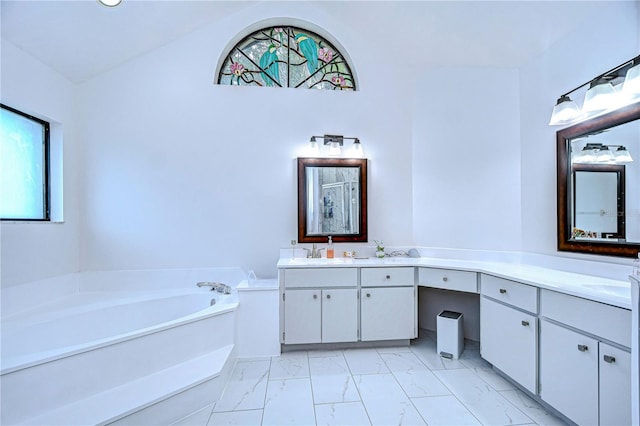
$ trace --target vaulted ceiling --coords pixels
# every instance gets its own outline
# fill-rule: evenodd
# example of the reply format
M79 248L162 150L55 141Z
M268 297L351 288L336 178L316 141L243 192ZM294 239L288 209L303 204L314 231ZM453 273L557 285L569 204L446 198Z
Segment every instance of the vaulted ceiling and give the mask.
M382 54L392 52L397 58L406 58L415 66L434 66L445 65L518 67L542 52L586 20L597 16L598 10L612 2L570 1L308 1L310 5L335 20L336 24L362 29L363 37ZM252 7L272 7L276 1L214 1L126 0L117 8L102 7L94 0L57 1L47 0L2 1L0 5L2 38L8 41L54 69L73 82L80 83L115 67L124 62L168 43L196 29ZM280 2L278 11L288 3Z

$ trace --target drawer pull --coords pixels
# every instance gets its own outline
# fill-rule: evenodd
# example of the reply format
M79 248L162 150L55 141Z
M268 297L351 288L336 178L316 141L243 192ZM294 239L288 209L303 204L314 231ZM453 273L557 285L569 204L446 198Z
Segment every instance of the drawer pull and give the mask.
M443 282L447 282L448 281L448 277L444 277L442 278Z
M508 291L507 290L502 288L500 290L499 288L499 292L502 294L504 294Z
M317 299L318 295L317 297L317 294L314 294L313 297L313 299Z
M372 296L371 295L370 293L366 293L366 297L368 298Z
M326 298L329 299L331 298L331 295L329 294L327 294Z
M522 326L528 326L530 325L529 321L523 320L521 322Z
M577 346L578 350L582 352L586 352L588 350L588 346L587 345L583 345L579 344Z
M391 277L390 275L386 275L386 279L388 280L392 278Z
M604 361L608 363L615 363L616 360L614 356L606 355L604 355Z

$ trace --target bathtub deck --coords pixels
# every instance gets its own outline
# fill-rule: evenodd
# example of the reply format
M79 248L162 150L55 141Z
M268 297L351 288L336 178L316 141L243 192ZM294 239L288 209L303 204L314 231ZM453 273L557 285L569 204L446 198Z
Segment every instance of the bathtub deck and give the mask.
M22 424L31 425L66 425L93 424L97 425L113 423L146 408L150 407L178 394L205 382L218 378L233 359L234 345L228 345L214 352L187 361L172 367L90 397L59 408L30 419Z

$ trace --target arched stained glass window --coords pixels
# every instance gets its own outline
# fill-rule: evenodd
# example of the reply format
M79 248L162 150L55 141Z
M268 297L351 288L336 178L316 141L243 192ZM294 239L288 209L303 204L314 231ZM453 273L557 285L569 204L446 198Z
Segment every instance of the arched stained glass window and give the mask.
M311 31L291 26L272 26L254 32L233 47L225 59L218 76L217 84L234 85L307 88L333 90L356 90L355 80L346 59L330 42Z

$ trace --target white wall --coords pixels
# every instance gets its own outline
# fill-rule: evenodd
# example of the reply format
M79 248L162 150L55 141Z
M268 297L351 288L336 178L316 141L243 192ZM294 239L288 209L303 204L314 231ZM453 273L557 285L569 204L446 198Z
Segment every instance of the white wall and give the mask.
M57 215L56 219L64 218L64 223L4 222L0 225L1 255L1 285L5 287L78 271L78 195L77 188L79 141L75 107L75 87L62 77L3 39L1 49L2 74L1 79L1 101L5 104L51 122L52 166L59 168L64 163L63 176L56 176L56 184L64 183L63 188L57 188L53 202ZM63 195L64 214L60 210L60 202Z
M311 134L334 133L360 137L369 158L369 239L383 239L386 244L497 250L519 250L555 255L555 129L546 126L553 103L560 94L638 53L638 2L617 2L603 11L599 23L584 27L521 69L455 68L425 70L415 79L389 80L397 71L369 41L361 27L344 26L306 2L260 4L217 22L76 87L8 43L2 43L2 102L57 121L64 129L65 224L2 224L2 287L81 270L234 266L255 270L261 277L273 277L279 249L297 237L295 158ZM228 40L258 21L280 16L294 17L326 29L350 53L361 90L353 93L213 86L215 68Z
M209 26L94 79L81 87L85 138L83 157L81 261L82 270L189 267L234 266L255 270L259 277L275 277L279 248L289 246L291 239L297 239L297 191L295 159L312 134L335 133L359 137L369 158L369 236L394 245L411 240L410 116L404 92L386 82L392 66L378 60L374 48L367 45L363 35L346 27L334 28L331 19L304 3L261 5ZM350 93L213 85L214 71L225 44L241 30L263 19L286 15L312 22L326 29L348 49L358 76L361 91Z
M429 70L419 76L414 93L413 130L413 160L414 240L418 246L496 250L521 250L519 104L519 83L517 70L488 68L438 68Z
M639 30L640 2L613 2L607 7L602 9L597 21L593 20L553 46L537 58L521 69L520 76L521 143L522 151L522 231L523 251L547 254L557 254L556 247L556 150L555 133L559 128L548 126L552 108L559 96L604 72L636 56L640 50L640 34ZM571 255L577 257L594 260L614 259L588 255ZM574 101L581 105L583 97L573 96ZM616 262L629 262L625 259L615 259Z

